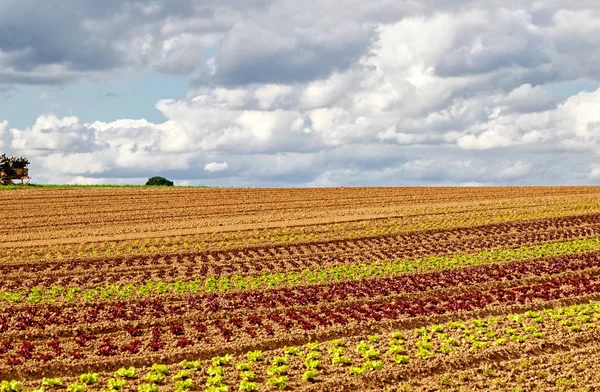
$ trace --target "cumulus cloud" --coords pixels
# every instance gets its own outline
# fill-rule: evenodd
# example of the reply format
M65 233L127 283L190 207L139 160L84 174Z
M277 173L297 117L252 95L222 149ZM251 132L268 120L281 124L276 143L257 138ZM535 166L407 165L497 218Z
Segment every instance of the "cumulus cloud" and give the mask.
M209 163L204 166L204 170L210 172L218 172L226 170L228 166L227 162L222 162L220 163L216 162L213 162Z
M60 119L54 116L40 116L32 127L23 130L15 129L10 130L12 134L11 149L16 150L37 153L44 151L52 152L57 151L64 153L72 153L93 151L98 142L93 131L80 125L77 117L67 117Z
M523 144L531 144L535 145L548 144L558 147L570 149L588 149L600 154L600 112L596 109L600 103L600 89L593 92L583 92L567 99L556 108L541 112L519 113L502 113L501 107L484 123L474 125L470 131L475 133L462 136L457 141L458 146L465 149L492 149L502 147L508 147Z
M21 25L19 40L6 39L7 20L23 25L26 12L35 2L10 0L0 5L0 85L71 83L118 70L150 69L158 72L188 76L192 88L184 98L159 100L155 107L167 118L162 124L134 118L83 124L75 117L40 116L30 128L12 129L9 122L0 123L0 147L32 155L48 180L89 181L141 179L159 170L187 183L213 183L237 185L290 185L515 184L595 182L599 177L597 162L600 150L600 89L567 97L553 95L546 85L585 80L600 87L599 59L600 5L582 0L545 2L530 1L442 2L437 0L400 2L344 0L340 2L281 2L273 0L239 1L109 1L104 8L89 1L75 2L72 13L81 19L68 19L56 9L41 9L39 24L27 32ZM60 21L71 34L51 40L52 32Z

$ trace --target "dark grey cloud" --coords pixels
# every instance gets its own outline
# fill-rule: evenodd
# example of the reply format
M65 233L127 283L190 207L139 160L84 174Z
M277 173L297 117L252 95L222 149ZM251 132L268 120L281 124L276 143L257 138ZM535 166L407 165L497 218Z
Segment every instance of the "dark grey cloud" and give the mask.
M356 22L346 22L328 30L325 36L316 27L308 28L300 34L291 30L282 34L249 21L235 26L222 39L217 60L216 82L222 84L280 83L293 82L304 82L325 77L335 70L345 70L366 52L373 36L373 28L367 28Z
M590 15L598 15L598 3L581 1L527 2L508 1L411 1L401 2L352 0L291 2L279 0L226 1L162 0L49 0L41 2L33 0L3 0L0 4L0 67L3 71L0 84L57 84L71 82L124 68L140 69L148 66L159 72L190 76L200 85L304 82L326 77L334 71L343 72L365 54L376 36L375 26L394 23L406 18L447 13L455 17L478 10L491 15L490 20L472 21L456 32L453 48L434 66L438 75L447 77L486 73L502 68L521 68L529 71L528 78L538 78L540 82L576 73L597 76L598 62L594 28L584 37L573 38L577 31L562 31L571 23L580 23L582 17L568 13L588 8ZM588 60L581 62L557 58L562 53L587 54ZM216 70L208 64L207 49L218 46ZM564 65L560 70L548 70L547 64ZM176 47L170 52L164 48L174 42Z
M2 0L0 7L0 84L59 84L78 81L84 78L91 78L119 69L128 68L141 69L156 60L160 55L161 46L166 38L161 33L162 27L170 20L185 20L194 15L195 10L194 1L180 0L159 2L148 0L108 0L104 1L86 0L50 0L41 2L33 0Z
M0 48L3 52L16 55L9 65L24 71L31 70L40 65L57 64L65 64L74 70L89 69L101 69L120 64L120 59L105 39L94 40L84 26L85 20L109 18L123 10L124 4L119 0L98 1L52 0L41 2L33 0L17 0L15 1L3 1L0 5Z

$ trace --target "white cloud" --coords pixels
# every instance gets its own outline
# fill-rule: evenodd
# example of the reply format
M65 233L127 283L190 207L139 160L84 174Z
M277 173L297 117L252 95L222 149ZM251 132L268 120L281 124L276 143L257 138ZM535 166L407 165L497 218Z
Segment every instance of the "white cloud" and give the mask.
M589 174L589 178L595 180L596 180L600 179L600 167L596 167L592 168Z
M210 163L209 163L204 166L204 170L210 172L218 172L223 171L228 169L228 165L227 162L222 162L220 163L216 162L212 162Z
M293 87L284 85L268 84L255 90L254 95L258 102L258 108L265 110L271 109L278 106L282 106L284 101L293 91Z
M12 150L29 151L36 153L42 153L45 151L59 151L63 153L89 151L98 146L99 141L97 140L93 131L81 125L77 117L67 117L60 119L55 116L51 115L49 116L40 116L32 127L23 130L15 129L11 129L12 138L11 145Z
M502 113L501 110L491 115L485 123L473 125L470 130L471 134L460 137L457 142L458 146L465 149L489 149L526 144L534 144L539 146L545 144L556 147L571 149L586 149L600 154L600 113L597 109L600 104L600 89L593 92L582 92L567 99L554 109L541 112L519 113Z
M583 1L558 2L377 2L345 1L343 7L334 2L246 2L229 1L196 3L183 0L176 3L156 3L152 6L125 4L116 12L94 15L83 22L84 33L93 33L91 44L106 60L93 71L94 56L80 46L59 52L63 62L44 57L43 45L31 45L33 53L5 50L0 38L0 83L51 83L99 75L107 69L153 69L158 72L187 75L194 80L193 89L185 98L160 100L155 107L168 119L162 123L128 119L83 124L75 117L40 116L32 127L17 129L0 122L0 146L16 153L30 154L47 179L98 181L102 178L143 178L159 170L190 183L219 180L241 185L470 184L591 182L598 178L597 162L600 151L600 90L580 93L567 99L550 94L544 85L580 80L600 84L599 61L600 5ZM216 60L206 54L213 49Z
M102 153L92 152L94 153L74 153L70 154L54 153L44 157L41 160L43 166L43 170L49 173L55 173L71 175L90 174L97 174L102 173L111 167L110 161L106 155Z

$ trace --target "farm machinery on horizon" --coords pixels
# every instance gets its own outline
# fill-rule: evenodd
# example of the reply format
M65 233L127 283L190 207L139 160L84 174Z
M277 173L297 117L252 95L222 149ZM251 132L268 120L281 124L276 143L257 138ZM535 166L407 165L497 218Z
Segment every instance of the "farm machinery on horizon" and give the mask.
M30 163L28 159L23 157L7 157L4 153L0 157L0 184L5 185L10 185L19 180L20 180L22 185L30 180L29 175L28 166Z

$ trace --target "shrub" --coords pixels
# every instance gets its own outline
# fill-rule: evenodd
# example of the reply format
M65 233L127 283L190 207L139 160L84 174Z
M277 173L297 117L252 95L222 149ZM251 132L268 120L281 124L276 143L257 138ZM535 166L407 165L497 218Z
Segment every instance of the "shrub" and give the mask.
M174 186L174 182L170 181L163 177L157 176L149 178L145 185L148 186Z

